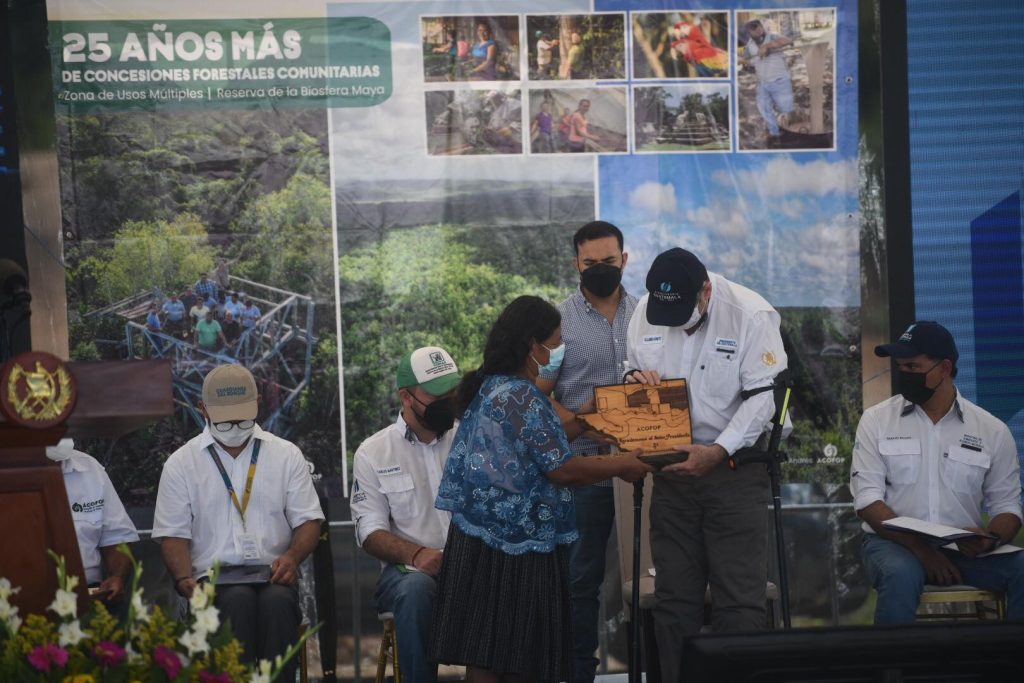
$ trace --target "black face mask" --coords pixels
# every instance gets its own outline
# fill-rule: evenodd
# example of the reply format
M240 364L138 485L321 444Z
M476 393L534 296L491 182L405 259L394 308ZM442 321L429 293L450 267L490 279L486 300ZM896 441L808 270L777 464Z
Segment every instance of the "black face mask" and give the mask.
M604 298L612 295L619 287L622 276L622 268L604 263L597 263L584 270L580 274L581 283L584 288L598 297Z
M416 417L422 426L440 436L452 428L455 420L455 410L453 398L440 398L428 405L413 395L420 404L425 406L422 414L416 413Z
M937 388L928 388L926 385L926 378L928 373L938 365L938 362L926 371L919 373L900 370L897 372L898 382L898 387L902 396L908 401L917 405L922 405L932 398Z

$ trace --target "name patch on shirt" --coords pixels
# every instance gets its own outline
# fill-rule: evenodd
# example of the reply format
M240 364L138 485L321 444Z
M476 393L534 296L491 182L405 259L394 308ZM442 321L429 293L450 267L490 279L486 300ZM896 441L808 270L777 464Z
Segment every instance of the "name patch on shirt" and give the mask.
M736 352L738 345L737 340L721 337L717 337L715 340L715 349L717 352L730 353Z
M401 474L403 470L400 464L388 467L376 469L377 476L383 476Z
M962 438L960 444L963 448L974 451L979 452L983 451L983 439L977 436L964 434Z
M645 335L642 340L642 344L662 344L664 340L663 335Z

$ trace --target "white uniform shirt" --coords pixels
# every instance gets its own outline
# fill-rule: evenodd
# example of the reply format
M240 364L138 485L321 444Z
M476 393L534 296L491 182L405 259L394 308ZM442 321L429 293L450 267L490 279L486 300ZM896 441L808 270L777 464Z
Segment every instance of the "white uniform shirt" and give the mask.
M730 454L755 442L774 413L773 391L766 391L743 401L740 392L770 385L776 375L788 366L780 332L780 316L760 295L717 274L709 273L712 289L707 321L697 332L688 336L682 327L655 326L648 323L646 315L648 294L641 299L630 321L628 336L628 364L630 369L655 370L665 379L683 378L687 379L690 402L693 442L697 444L718 443Z
M324 519L307 463L298 447L255 426L251 440L237 458L233 458L216 443L208 427L172 454L165 462L160 480L154 516L153 538L173 537L190 539L193 575L199 577L218 560L223 564L271 564L290 547L293 529L308 521ZM261 442L250 500L243 523L207 446L213 445L242 503L255 438ZM259 559L245 561L239 536L245 532L252 534L259 544Z
M91 456L76 450L70 450L70 456L60 462L87 582L91 584L103 581L102 559L100 548L139 541L137 531L102 465Z
M355 522L357 542L361 545L375 531L384 530L412 543L438 549L445 547L451 517L449 512L436 509L434 505L441 479L458 425L449 430L440 438L428 443L421 442L409 428L400 413L395 423L379 431L364 441L354 455L352 495L350 501L352 518Z
M956 527L982 527L982 503L991 516L1009 512L1021 518L1019 462L1013 437L1004 423L959 395L950 410L938 423L933 423L924 410L897 395L865 411L858 426L852 459L850 485L856 509L860 510L880 499L897 514ZM875 533L866 522L862 526L866 532Z

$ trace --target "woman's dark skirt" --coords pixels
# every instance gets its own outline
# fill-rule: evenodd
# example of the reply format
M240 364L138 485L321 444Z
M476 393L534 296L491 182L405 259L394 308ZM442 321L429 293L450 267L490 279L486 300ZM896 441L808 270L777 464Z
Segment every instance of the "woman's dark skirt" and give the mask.
M431 659L443 663L479 667L498 674L512 674L540 681L572 681L573 644L567 545L557 545L554 552L510 555L490 547L481 540L463 533L453 520L451 524L439 578L432 630Z

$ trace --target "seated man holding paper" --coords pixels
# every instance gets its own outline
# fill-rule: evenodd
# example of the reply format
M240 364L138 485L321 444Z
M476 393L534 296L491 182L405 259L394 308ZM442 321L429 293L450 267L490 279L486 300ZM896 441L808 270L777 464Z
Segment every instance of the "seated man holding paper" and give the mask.
M940 585L966 584L1008 594L1008 619L1024 619L1024 554L1007 545L1021 528L1021 488L1018 457L1013 437L1005 424L959 394L953 382L957 372L958 351L950 332L936 322L914 322L895 343L877 346L875 354L895 359L900 394L866 410L858 426L852 461L850 487L865 530L863 549L866 571L878 593L875 624L913 623L925 582ZM975 532L949 545L921 534L894 531L884 523L899 516ZM986 528L982 528L983 505L990 518Z
M207 422L206 429L172 454L164 464L155 509L153 538L160 540L163 559L179 593L188 598L218 560L224 568L218 584L215 604L244 647L243 661L272 660L297 641L301 617L296 586L299 564L314 550L319 540L323 515L306 461L297 446L257 427L258 397L255 380L249 371L240 365L225 365L214 368L205 376L200 407ZM278 680L294 680L295 658Z
M130 589L131 559L119 550L120 543L136 543L139 539L136 528L127 513L104 467L93 457L76 449L72 439L62 439L57 445L46 447L47 456L60 464L69 501L86 579L90 593L105 601L109 610L120 616L127 616L128 601L123 599Z
M437 665L427 660L426 647L429 640L435 596L451 514L433 507L454 436L455 414L453 392L462 377L450 355L439 347L423 347L401 358L396 378L401 409L396 421L363 441L354 455L351 512L356 525L356 539L365 551L383 563L375 597L379 611L391 611L395 617L400 669L405 680L427 683L437 680Z

